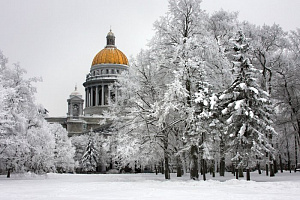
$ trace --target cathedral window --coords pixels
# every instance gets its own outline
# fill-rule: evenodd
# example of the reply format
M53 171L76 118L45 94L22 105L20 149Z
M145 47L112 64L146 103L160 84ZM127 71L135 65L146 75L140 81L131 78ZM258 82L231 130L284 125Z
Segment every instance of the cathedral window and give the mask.
M76 104L74 104L73 107L73 115L74 117L78 117L79 115L79 106Z

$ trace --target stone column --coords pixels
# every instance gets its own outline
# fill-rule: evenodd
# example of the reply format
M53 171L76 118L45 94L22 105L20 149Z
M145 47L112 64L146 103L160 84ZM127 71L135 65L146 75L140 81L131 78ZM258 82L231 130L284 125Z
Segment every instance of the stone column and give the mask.
M99 95L98 86L96 86L96 97L95 101L96 99L96 104L94 105L98 106L99 104Z
M91 100L91 106L93 106L94 100L94 89L95 88L91 87L91 98L90 96Z
M103 102L101 102L103 106L104 104L104 85L100 85L102 86L102 97L101 101Z
M70 116L73 116L73 103L71 103L70 106L71 107L70 110Z
M82 116L83 114L83 109L82 111L83 107L83 104L81 102L79 105L79 116Z
M88 90L89 89L85 88L85 99L86 103L85 101L85 107L88 107Z
M116 86L114 90L115 96L114 102L115 101L114 103L118 102L117 101L117 95L118 95L117 91L117 87Z
M110 85L107 86L108 90L108 106L110 104L111 96L111 92L109 86Z
M90 100L91 100L90 96L91 94L90 93L91 89L92 88L88 87L88 107L92 106L91 105Z

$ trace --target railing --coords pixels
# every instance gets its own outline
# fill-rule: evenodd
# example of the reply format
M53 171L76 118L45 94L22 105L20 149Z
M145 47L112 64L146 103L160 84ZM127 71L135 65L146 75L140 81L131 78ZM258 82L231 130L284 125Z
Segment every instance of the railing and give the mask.
M86 81L95 80L107 79L112 78L117 78L118 76L118 74L106 74L104 75L99 75L91 76L87 76Z

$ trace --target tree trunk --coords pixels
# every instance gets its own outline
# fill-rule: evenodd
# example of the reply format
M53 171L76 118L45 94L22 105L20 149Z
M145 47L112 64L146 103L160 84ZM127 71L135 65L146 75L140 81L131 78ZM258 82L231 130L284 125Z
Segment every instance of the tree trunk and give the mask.
M288 169L290 172L291 174L291 162L289 152L288 154Z
M283 173L283 165L281 155L280 153L279 157L280 167L281 173Z
M203 180L206 181L206 170L207 172L206 168L207 168L205 159L202 159L203 173Z
M271 159L270 161L270 177L274 177L275 176L273 163Z
M225 176L225 157L221 157L220 162L220 176Z
M273 162L273 158L271 157L273 157L269 152L269 161L270 169L269 167L270 173L270 177L274 177L275 176ZM269 139L271 143L272 147L273 147L272 139L272 135L270 133L269 135Z
M233 176L235 176L235 167L233 163L231 168Z
M298 161L298 156L297 155L298 151L298 147L296 133L294 137L295 143L295 165L294 172L296 172L297 165ZM300 129L300 127L297 128Z
M11 171L9 167L7 174L7 178L10 178Z
M288 169L290 172L291 174L291 163L290 156L289 145L288 138L286 139L287 145L286 146L287 150L288 164Z
M225 174L225 154L224 147L225 145L222 139L221 138L220 145L220 176L224 176Z
M164 160L162 160L161 165L161 173L164 174L165 174L164 165Z
M266 176L270 175L269 174L269 166L267 162L266 164Z
M165 156L165 179L170 179L169 162L169 160L168 156Z
M263 173L261 171L260 165L260 162L258 160L257 165L257 169L259 174Z
M247 181L250 181L250 170L247 166L246 171L246 175Z
M216 168L215 164L215 160L213 160L212 169L212 177L215 177L215 168Z
M177 156L176 158L177 164L177 177L182 177L182 163L180 157L181 156Z
M187 171L188 166L186 160L185 152L183 152L182 155L182 163L183 161L182 165L183 163L182 169L183 167L182 174L182 175L188 172Z
M165 179L170 179L169 163L168 148L168 141L167 138L164 142L164 153L165 167L164 165L165 169L164 168L165 173L164 173L165 175Z
M198 180L199 176L198 171L198 149L197 145L192 145L191 148L191 156L190 173L190 178L194 180Z
M235 170L235 176L237 180L239 178L238 174L239 174L238 170L239 171L237 167Z
M239 177L244 177L243 170L243 168L241 166L239 169Z
M275 174L278 173L278 168L276 159L274 159L273 162L274 168L274 172Z

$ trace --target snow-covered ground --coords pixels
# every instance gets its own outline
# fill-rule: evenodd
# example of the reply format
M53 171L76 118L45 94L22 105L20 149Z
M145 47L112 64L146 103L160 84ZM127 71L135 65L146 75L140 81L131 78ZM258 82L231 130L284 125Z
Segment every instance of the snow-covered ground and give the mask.
M188 175L177 179L175 174L171 174L171 180L165 181L163 175L147 174L103 174L99 175L95 174L88 175L78 174L50 174L39 176L30 174L20 175L12 175L12 178L8 179L4 176L0 176L0 200L10 200L14 199L21 200L31 200L35 199L40 200L52 200L56 199L67 200L87 199L92 200L96 199L111 200L157 200L161 199L166 200L197 200L201 199L206 200L212 199L221 200L242 200L247 199L264 200L273 199L271 200L300 199L300 173L279 173L274 177L267 177L253 172L251 175L252 181L246 181L243 179L237 180L229 173L224 177L220 178L217 174L215 179L208 175L208 181L195 181L189 180Z

